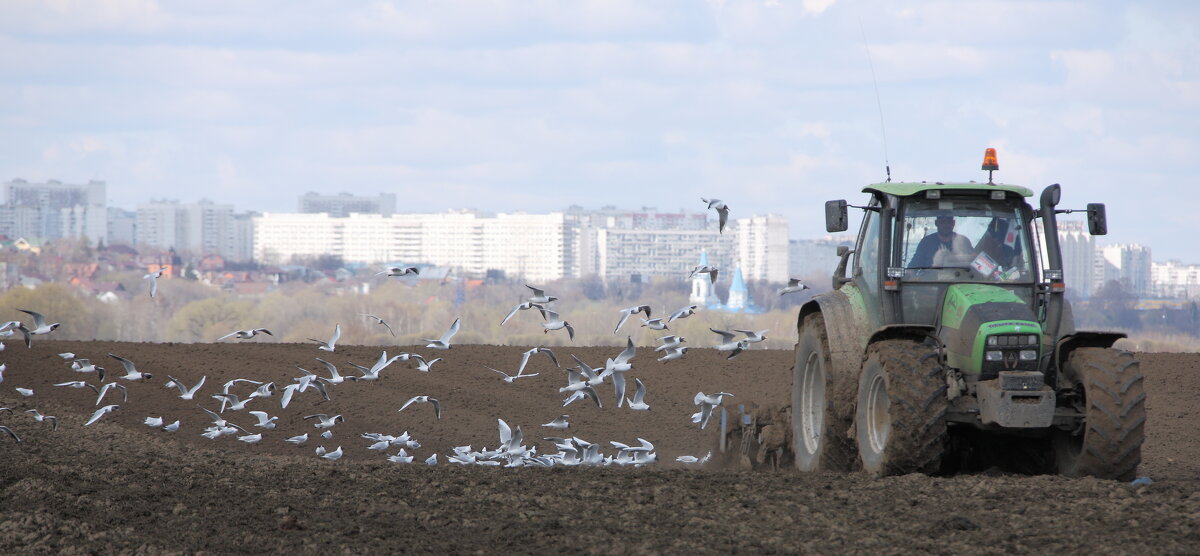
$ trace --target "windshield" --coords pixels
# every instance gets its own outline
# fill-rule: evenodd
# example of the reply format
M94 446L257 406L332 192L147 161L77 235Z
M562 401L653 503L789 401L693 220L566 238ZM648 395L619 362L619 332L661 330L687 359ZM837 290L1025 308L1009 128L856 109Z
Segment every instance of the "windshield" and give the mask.
M906 280L957 281L964 279L997 282L1029 281L1033 278L1026 246L1025 227L1021 212L1008 201L977 199L910 199L905 208L902 235L902 259Z

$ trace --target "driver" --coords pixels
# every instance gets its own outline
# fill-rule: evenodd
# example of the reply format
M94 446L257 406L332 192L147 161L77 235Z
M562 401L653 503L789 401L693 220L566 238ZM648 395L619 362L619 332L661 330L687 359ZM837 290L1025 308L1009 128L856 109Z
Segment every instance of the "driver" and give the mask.
M917 247L913 257L909 264L909 268L915 268L943 266L951 264L956 260L969 261L973 255L973 251L970 240L965 236L954 232L955 218L949 214L944 213L937 216L935 220L936 232L930 234L921 240Z

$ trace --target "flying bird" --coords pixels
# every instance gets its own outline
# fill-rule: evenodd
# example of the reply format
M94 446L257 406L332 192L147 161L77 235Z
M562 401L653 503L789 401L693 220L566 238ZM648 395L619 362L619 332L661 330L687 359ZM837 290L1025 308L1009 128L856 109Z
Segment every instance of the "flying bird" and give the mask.
M372 314L360 314L385 327L393 337L395 337L395 333L391 326L381 318Z
M613 332L615 335L631 315L644 312L647 319L651 318L651 307L648 305L638 305L640 306L631 307L619 310L622 315Z
M314 427L319 428L330 428L337 424L340 421L344 421L343 415L335 415L331 417L323 413L321 414L316 414L303 417L304 420L313 419L317 419L317 422L314 423Z
M698 265L691 270L687 278L689 280L700 274L709 274L710 278L710 283L715 284L718 278L719 270L717 267L706 265Z
M145 373L137 371L134 362L125 358L109 353L109 356L121 362L126 371L126 374L116 378L123 379L132 381L137 380L148 380L154 376L150 373Z
M52 427L52 431L57 431L58 422L56 416L45 415L41 414L37 409L30 409L25 412L31 413L35 421L42 423L49 423Z
M102 407L94 412L87 422L85 422L84 426L88 426L96 422L106 415L120 408L118 405L108 405L103 407Z
M695 312L699 305L690 305L686 307L681 309L670 315L667 322L671 322L678 319L686 318L696 313Z
M409 266L411 267L390 267L376 274L376 276L385 274L389 277L402 277L411 274L415 276L419 276L419 269L416 267Z
M217 342L236 335L236 339L245 340L252 338L258 334L263 333L274 336L267 328L255 328L257 329L243 330L238 330L217 339L214 341Z
M639 378L635 378L636 390L632 398L627 398L628 406L631 410L637 410L642 411L649 410L650 406L645 402L646 388L644 384Z
M537 304L541 304L550 303L557 300L559 298L552 296L547 296L543 289L542 289L527 285L524 286L533 291L534 296L527 298L527 301Z
M565 328L568 332L570 339L573 340L574 336L574 330L570 323L561 319L558 313L554 311L546 309L541 310L543 317L546 321L542 323L545 334L553 330L557 330Z
M550 428L557 430L565 430L570 427L568 419L569 416L564 414L553 420L540 426Z
M505 316L501 323L501 327L519 311L536 308L540 310L545 308L543 305L528 301L517 305Z
M664 355L657 360L659 361L665 362L672 360L681 359L690 348L687 346L679 346L668 349Z
M427 395L419 395L413 397L406 401L398 411L402 411L414 403L430 403L433 407L435 411L435 417L440 420L441 412L440 402L438 400Z
M790 293L798 292L810 288L799 279L791 278L788 283L788 285L778 291L780 296Z
M307 339L310 341L317 342L319 351L320 350L332 352L335 350L336 344L341 335L340 324L335 324L335 329L333 334L328 341L324 341L310 338Z
M153 272L143 275L143 280L150 280L150 289L149 294L151 298L154 298L157 290L157 279L161 277L167 269L165 268L161 268Z
M549 348L539 346L523 352L521 362L518 369L517 376L522 375L523 372L530 358L534 355L541 353L546 355L556 367L560 367L556 356L553 351ZM530 377L534 375L526 375Z
M417 354L411 354L409 358L415 359L418 363L416 370L423 372L430 372L433 364L443 359L439 357L428 361L423 357Z
M428 339L422 338L422 341L431 342L426 347L431 349L448 350L450 347L450 339L459 331L460 325L460 318L456 318L455 320L446 332L438 339Z
M658 352L675 348L680 346L687 339L681 336L668 335L659 338L659 341L663 342L663 344L655 348L654 352Z
M123 403L127 402L128 392L125 386L115 382L111 382L103 385L98 391L98 396L94 405L99 405L107 393L109 391L113 389L120 389L123 395Z
M726 203L719 199L706 199L702 198L702 202L707 203L709 209L713 209L717 211L719 218L719 233L723 233L725 227L728 219L729 211L729 207Z
M514 375L509 375L509 374L491 367L485 366L485 368L502 375L506 378L501 379L507 383L513 383L516 379L533 377L539 375L539 373L525 374L521 374L520 370L518 370L518 373Z
M20 437L13 431L9 428L5 426L0 426L0 431L12 437L16 442L20 443L21 441Z
M769 338L765 334L769 329L758 331L754 331L738 329L734 329L735 332L739 332L746 335L745 341L748 343L758 343L764 341Z
M33 328L28 330L29 335L36 335L47 334L61 325L61 323L46 324L45 317L41 314L33 311L22 309L18 309L18 311L28 314L33 318Z
M667 324L663 320L662 318L647 319L640 319L643 327L647 327L653 330L667 330L668 328Z
M179 391L180 393L179 397L184 400L193 400L195 395L205 382L207 377L203 375L200 381L190 389L184 386L181 380L175 378L167 375L170 380Z

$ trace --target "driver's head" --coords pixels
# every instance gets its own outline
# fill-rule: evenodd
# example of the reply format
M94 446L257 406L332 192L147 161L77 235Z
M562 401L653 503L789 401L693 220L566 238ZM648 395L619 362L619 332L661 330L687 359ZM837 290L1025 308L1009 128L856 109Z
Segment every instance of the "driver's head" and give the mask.
M944 238L949 236L953 233L955 221L954 217L947 214L936 216L935 220L935 224L938 234Z

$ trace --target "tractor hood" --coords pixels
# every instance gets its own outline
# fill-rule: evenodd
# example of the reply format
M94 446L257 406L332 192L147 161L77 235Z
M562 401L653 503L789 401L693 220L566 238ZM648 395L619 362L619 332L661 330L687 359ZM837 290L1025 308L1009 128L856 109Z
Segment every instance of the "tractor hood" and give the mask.
M997 286L981 284L955 284L947 287L940 314L938 334L945 346L948 366L961 370L968 379L987 380L996 377L1000 370L1037 370L1042 338L1042 329L1028 304L1009 290Z

